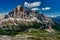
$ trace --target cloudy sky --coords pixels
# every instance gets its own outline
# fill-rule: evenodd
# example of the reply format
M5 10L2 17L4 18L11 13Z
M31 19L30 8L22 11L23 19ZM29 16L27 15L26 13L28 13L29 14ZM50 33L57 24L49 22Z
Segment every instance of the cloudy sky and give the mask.
M60 15L60 0L0 0L0 13L8 13L12 10L18 5L25 6L23 7L30 8L32 10L41 12L46 14L47 15Z

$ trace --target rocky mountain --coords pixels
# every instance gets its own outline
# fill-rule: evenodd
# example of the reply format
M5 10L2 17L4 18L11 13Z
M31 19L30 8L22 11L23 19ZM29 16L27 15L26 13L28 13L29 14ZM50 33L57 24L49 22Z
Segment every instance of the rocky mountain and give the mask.
M29 19L36 20L37 19L41 22L46 22L44 23L48 22L53 23L51 19L50 19L45 15L41 13L35 11L29 10L25 10L27 9L23 7L22 8L19 4L15 9L8 13L8 15L5 15L5 18L9 18L7 17L12 18L18 18L23 19L27 19L31 20Z

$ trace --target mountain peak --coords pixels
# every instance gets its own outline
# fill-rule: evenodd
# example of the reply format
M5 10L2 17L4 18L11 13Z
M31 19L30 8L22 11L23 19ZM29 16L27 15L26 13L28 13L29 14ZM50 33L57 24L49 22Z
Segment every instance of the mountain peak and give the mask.
M22 6L18 5L17 8L17 10L20 10L20 7Z

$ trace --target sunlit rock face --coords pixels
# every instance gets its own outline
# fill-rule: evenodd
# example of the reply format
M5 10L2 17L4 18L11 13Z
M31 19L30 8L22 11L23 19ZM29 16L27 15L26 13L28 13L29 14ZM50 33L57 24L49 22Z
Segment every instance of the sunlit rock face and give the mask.
M31 10L26 10L25 8L18 5L14 10L9 13L9 17L20 18L27 18L28 19L36 16L35 12Z

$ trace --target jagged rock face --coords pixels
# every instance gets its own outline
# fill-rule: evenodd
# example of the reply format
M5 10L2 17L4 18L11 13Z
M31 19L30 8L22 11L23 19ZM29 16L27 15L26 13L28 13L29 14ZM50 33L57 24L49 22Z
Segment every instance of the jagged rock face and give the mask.
M36 17L41 21L42 21L46 20L43 14L40 14Z
M13 11L9 13L9 16L12 17L21 17L23 13L24 14L25 13L25 9L23 7L17 6Z

